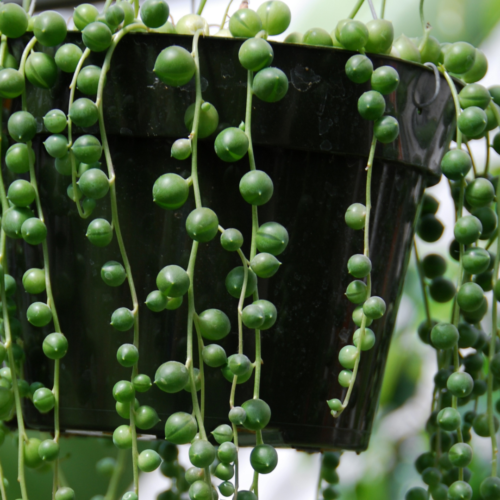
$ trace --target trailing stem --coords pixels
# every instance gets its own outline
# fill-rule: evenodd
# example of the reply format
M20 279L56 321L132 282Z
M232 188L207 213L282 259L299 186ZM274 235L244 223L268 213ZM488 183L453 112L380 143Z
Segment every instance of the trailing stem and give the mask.
M124 28L114 35L112 43L108 50L101 70L96 101L99 117L99 129L106 162L108 171L109 185L112 219L112 226L115 232L121 256L126 273L133 307L132 311L134 319L133 336L133 344L139 351L139 304L131 267L126 250L120 226L118 208L116 189L116 177L110 152L104 120L103 101L103 94L107 72L109 71L111 60L114 52L119 42L127 33L144 27L143 23L134 23ZM132 452L134 487L134 491L138 496L139 490L138 452L137 443L137 432L135 422L135 408L131 404L130 413L130 425L132 436ZM132 368L131 381L138 373L138 364L136 363Z
M489 430L491 438L492 457L491 476L497 477L497 458L498 450L496 438L496 431L494 423L493 402L493 375L490 368L488 372L487 385L487 407ZM492 360L495 355L495 344L498 334L497 302L493 296L492 317L492 331L489 352L489 366L491 367ZM494 264L494 281L496 282L498 278L499 265L500 261L500 231L497 236L497 249ZM500 216L500 183L498 183L496 190L496 207L497 217ZM497 107L493 104L494 111L497 121L500 119L500 114Z
M2 308L4 323L4 328L6 339L5 345L7 349L9 364L11 368L12 384L14 395L19 436L18 443L18 481L20 484L22 500L28 500L28 496L25 477L24 462L24 444L28 439L25 429L20 395L17 380L17 374L15 368L15 360L12 346L13 342L10 325L5 288L3 268L0 278L0 293L2 304ZM3 228L1 233L4 233Z
M6 492L5 489L4 478L3 469L0 462L0 489L1 499L3 500L7 500Z
M127 455L125 450L119 450L117 456L117 463L109 482L108 487L104 500L113 500L117 497L119 482L123 473L125 468Z
M426 24L424 14L424 0L420 0L419 8L420 18L421 23L423 31L424 37L426 33Z
M230 0L228 4L224 13L220 27L220 29L223 29L229 12L230 7L233 1L234 0Z
M380 16L380 19L384 19L385 14L386 0L382 0Z
M50 265L47 241L45 239L42 243L42 249L45 277L45 282L47 298L47 304L51 310L54 328L57 333L62 333L61 330L57 311L53 295L52 286L50 276ZM54 383L52 391L55 400L54 409L54 441L58 443L60 435L59 407L60 403L59 398L59 382L60 360L54 360ZM35 202L39 219L45 224L45 221L40 198L34 163L33 159L34 155L29 154L29 170L30 182L35 192ZM24 78L26 62L28 55L35 45L37 40L34 36L24 49L21 59L20 66L20 71ZM52 496L53 500L59 485L58 474L59 476L59 460L56 459L53 466L54 475ZM26 90L22 94L22 107L23 111L27 111ZM32 143L28 140L27 145L30 154L32 151Z
M365 0L358 0L350 14L349 13L348 19L353 19L357 14L359 10L363 4Z
M448 72L444 68L444 66L440 65L439 68L446 80L449 86L454 102L456 114L456 139L457 149L461 149L462 141L462 134L458 126L458 121L460 114L461 108L457 91L454 83L451 77Z
M428 297L426 284L421 261L419 257L419 253L418 252L416 239L414 237L414 249L416 261L416 265L422 292L424 302L424 306L426 318L426 322L429 329L432 324L432 322Z
M20 484L22 500L28 500L28 496L25 477L24 464L24 444L28 439L25 429L22 408L17 379L17 373L15 367L15 360L13 350L13 342L10 325L5 289L4 274L8 271L8 266L6 252L6 235L2 227L0 231L0 268L2 272L0 278L0 295L2 303L2 311L4 320L5 344L9 365L11 367L12 385L15 401L16 416L19 436L18 443L18 481ZM9 208L9 204L6 195L2 172L0 168L0 200L3 214ZM3 66L7 49L7 38L2 34L0 46L0 65ZM3 482L3 472L0 465L1 476L1 484L0 488L2 496L2 500L6 499L5 489ZM0 109L3 109L3 100L0 98ZM2 138L0 138L0 148L2 145Z
M456 288L457 292L454 300L452 312L452 324L458 326L460 318L460 309L457 302L457 295L464 280L464 269L463 264L464 248L464 244L459 244L459 268ZM462 145L462 134L458 126L458 121L461 111L458 95L453 81L450 76L442 66L440 68L449 86L454 102L456 114L456 139L457 149L461 149ZM462 217L463 213L465 189L465 180L461 178L459 198L456 214L456 218L457 222ZM453 352L453 359L454 373L460 370L458 343L454 345ZM461 426L457 428L457 442L463 442ZM452 395L452 407L457 410L457 397ZM463 480L463 468L459 468L459 480Z
M486 150L486 155L485 168L483 173L483 177L487 177L489 172L490 158L490 136L488 131L485 136Z
M85 212L82 208L78 196L76 195L77 191L76 177L77 177L76 161L73 153L71 149L73 143L72 132L72 121L69 115L69 111L74 101L75 92L77 83L77 79L85 61L91 52L90 49L86 48L81 57L75 70L70 86L70 94L68 106L68 119L67 123L68 133L68 148L70 148L68 153L70 157L71 167L71 174L74 197L74 201L77 207L78 214L82 218L86 218L91 214Z
M187 272L190 280L190 285L187 293L188 297L187 349L187 353L186 366L189 372L193 410L198 426L200 435L203 440L208 440L204 423L205 383L204 377L203 364L201 356L203 341L198 328L197 333L198 345L200 356L201 410L197 393L194 369L193 350L193 327L196 323L196 315L194 291L194 276L196 260L199 245L198 241L193 241ZM189 136L191 143L192 154L191 173L190 179L192 184L196 208L202 207L198 175L198 133L202 101L201 80L198 45L200 36L204 31L200 29L194 34L192 45L192 55L195 65L195 77L196 87L195 108L192 129ZM205 469L205 480L211 489L212 487L209 470Z
M199 7L197 11L197 15L201 16L202 14L207 0L201 0Z
M371 188L373 164L374 157L377 141L374 135L373 136L368 159L366 169L367 173L366 184L366 211L364 233L364 256L369 257L369 234L370 224L371 202ZM333 418L338 418L343 411L348 405L354 386L359 366L361 355L361 348L364 339L366 328L367 317L363 314L361 323L356 356L355 363L347 392L343 402L341 410L336 412L331 411ZM371 295L371 272L367 277L367 292L366 296L368 299Z

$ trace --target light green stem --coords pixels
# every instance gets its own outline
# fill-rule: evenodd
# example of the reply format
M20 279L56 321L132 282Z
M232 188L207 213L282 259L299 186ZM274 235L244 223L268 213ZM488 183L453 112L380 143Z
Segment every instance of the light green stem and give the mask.
M457 302L457 296L464 279L463 257L464 253L464 245L460 243L459 247L460 251L459 258L459 267L457 283L455 299L454 299L452 323L456 326L458 326L460 315L460 309ZM457 209L457 217L456 215L457 222L462 216L463 212L464 200L465 182L462 178L460 188L459 202ZM460 368L458 344L455 344L453 351L453 359L454 371L458 372ZM457 442L464 442L460 425L457 430ZM453 395L452 400L452 407L457 409L458 404L457 397ZM463 468L459 468L459 480L463 480Z
M249 276L248 267L248 262L246 258L241 249L238 249L238 253L241 259L244 275L243 282L238 305L238 353L243 355L243 334L242 313L246 292L248 281L248 274Z
M126 462L127 454L126 450L119 450L117 456L117 462L112 475L109 482L107 491L105 495L105 500L115 500L118 492L118 488L120 479L123 474L125 468Z
M239 487L239 459L238 461L239 453L238 430L236 425L232 423L233 435L233 441L237 451L236 459L234 463L235 465L235 487L234 500L237 500L237 498ZM234 406L235 398L235 392L237 377L235 377L233 381L233 385L230 398L230 406L231 410Z
M466 148L471 159L473 173L473 177L476 178L477 176L477 172L478 172L472 151L469 145L468 141L464 141L466 146Z
M205 385L204 368L204 362L202 354L204 346L203 337L202 339L201 331L198 325L198 317L195 311L194 316L194 324L197 336L198 348L199 378L200 376L200 411L202 420L204 421L205 411L206 389ZM193 371L194 374L194 368Z
M497 455L498 453L496 435L496 430L494 424L493 401L493 377L491 369L489 369L487 383L487 407L489 430L491 438L492 459L491 474L495 478L497 475ZM489 365L490 367L496 352L495 347L496 339L498 335L497 301L493 297L492 314L492 331L489 352ZM498 279L498 275L500 259L500 230L497 236L497 249L494 264L494 278L495 284ZM500 184L498 182L496 192L496 207L497 217L500 216ZM500 123L500 114L497 107L493 105L494 110L498 123Z
M252 137L252 112L253 90L253 72L248 70L247 79L247 95L246 102L245 125L245 133L247 136L249 143L248 154L249 158L250 170L256 170L256 167L254 155Z
M7 500L7 496L6 494L4 482L4 478L3 469L1 463L0 464L0 488L1 500Z
M374 135L373 136L366 168L367 173L366 184L366 210L364 234L364 255L369 258L369 236L370 224L371 202L371 187L373 163L377 141ZM361 355L361 346L362 346L366 329L366 324L367 318L363 313L360 329L356 358L349 386L340 411L335 412L331 411L333 418L338 418L345 408L348 406L358 372ZM367 297L371 297L371 274L368 274L367 279Z
M5 343L10 368L11 366L12 386L15 400L16 416L19 434L18 445L18 481L20 484L22 500L28 500L24 466L24 442L28 440L25 430L22 408L21 399L17 382L17 374L13 350L13 342L10 325L10 319L8 313L7 300L5 292L5 284L3 276L7 271L8 267L6 257L6 236L4 230L0 228L0 266L3 272L0 281L0 295L2 303L2 310L4 321ZM6 195L2 172L0 168L0 200L3 214L9 208L9 204ZM2 35L0 46L0 65L3 66L6 54L7 42L7 38ZM0 463L0 488L2 500L6 500L6 494L3 482L3 470ZM3 100L0 98L0 109L3 109ZM0 149L2 145L0 136Z
M190 279L190 286L187 293L188 295L188 313L187 336L187 355L186 366L189 371L190 376L191 392L194 413L196 418L202 439L207 440L207 436L201 412L196 389L194 373L193 358L193 327L195 312L195 308L193 282L196 259L199 244L197 241L193 241L187 272Z
M443 66L440 66L440 69L444 76L448 84L454 101L456 114L456 139L457 149L461 149L462 141L462 134L458 126L458 121L461 112L461 108L458 96L455 85L449 73L445 70Z
M487 178L489 172L490 158L490 136L488 131L485 136L486 146L486 156L485 167L484 171L483 176Z
M384 19L385 14L386 0L382 0L381 10L380 15L380 19Z
M464 276L463 260L464 250L464 245L460 243L459 248L459 268L457 284L456 290L459 291L462 285ZM459 200L456 217L457 222L462 216L463 214L464 198L465 186L465 182L463 179L459 182L461 183L460 187ZM456 326L458 325L460 317L460 309L457 303L457 295L455 295L453 307L453 312L452 323Z
M0 50L0 62L3 67L4 63L8 50L7 38L5 35L1 35Z
M195 74L196 89L195 110L193 120L192 130L190 136L192 151L191 175L196 208L200 208L202 207L198 176L198 130L200 118L202 101L201 80L198 45L199 38L203 31L198 29L193 38L193 46L192 55L194 59L196 69Z
M187 355L186 366L190 372L191 393L193 405L193 410L197 421L200 434L202 439L207 440L207 436L204 424L204 420L198 399L195 381L193 359L193 325L195 316L194 281L194 275L197 253L199 246L198 241L193 241L187 272L190 279L190 284L188 293ZM191 175L195 200L196 208L202 208L198 176L198 131L202 99L198 44L202 30L197 30L193 38L192 49L192 54L195 64L196 98L192 129L189 137L190 137L192 148L192 154ZM205 474L205 479L211 488L210 474ZM200 342L201 338L200 336L197 341Z
M52 289L50 274L50 264L47 240L42 241L42 250L44 266L46 291L47 297L47 304L51 309L54 328L57 333L62 333ZM59 382L59 360L54 360L54 383L52 391L55 400L54 411L54 432L55 434L54 441L58 442L60 435L60 420L59 409L60 405ZM35 192L35 202L39 219L45 223L45 221L36 177L35 166L33 161L34 155L29 154L29 168L30 182ZM59 459L55 459L53 466L53 483L52 498L55 499L55 495L59 486ZM26 92L23 92L23 110L26 111ZM32 143L28 140L27 145L30 154L32 150Z
M363 4L365 0L357 0L357 2L354 7L350 14L349 13L348 19L353 19L356 15Z
M69 111L74 101L75 94L77 83L77 79L85 61L91 52L90 49L86 48L81 57L75 70L70 86L70 95L68 105L68 117L67 121L68 137L68 146L70 149L73 144L72 129L72 121L69 115ZM76 195L77 191L76 176L77 178L76 161L74 155L71 149L69 151L71 166L71 170L72 184L74 196L74 201L76 205L79 216L84 219L88 217L91 213L85 213L81 206L80 200Z
M36 36L32 38L28 43L23 51L20 62L19 71L24 79L25 77L25 67L27 58L29 54L34 47L37 42ZM26 103L26 91L24 91L21 96L22 102L22 109L25 110L27 106Z
M134 319L133 340L133 344L139 351L139 304L131 267L120 226L116 189L116 177L110 150L104 121L103 98L106 76L110 68L111 59L116 48L121 39L128 33L137 29L141 29L145 26L141 23L134 23L124 28L114 35L113 41L106 54L104 62L101 70L96 101L99 114L99 127L103 149L107 166L110 189L109 188L110 196L112 219L112 225L115 232L121 256L127 277L133 309L132 310ZM134 489L135 493L139 496L139 480L138 461L137 432L135 422L135 408L131 404L130 417L130 425L132 436L132 457L133 467ZM132 368L131 381L138 373L138 364L136 363Z
M414 237L414 249L416 261L416 265L418 273L424 302L424 306L426 317L427 326L430 328L432 324L432 322L428 297L426 284L421 262L419 257L416 240Z
M230 0L228 4L224 13L220 27L220 29L223 29L225 24L226 19L228 15L230 7L233 1L234 0Z
M11 368L12 385L15 401L16 414L19 434L18 445L18 481L20 484L22 500L28 500L28 496L25 477L24 462L24 444L28 439L25 429L22 411L21 399L17 381L17 374L15 368L15 361L12 346L13 341L11 333L10 322L8 311L4 279L0 279L0 296L1 296L4 326L9 364Z
M421 23L424 35L425 37L426 29L426 24L424 14L424 0L420 0L419 10Z
M207 0L201 0L197 13L197 15L201 16L202 14Z

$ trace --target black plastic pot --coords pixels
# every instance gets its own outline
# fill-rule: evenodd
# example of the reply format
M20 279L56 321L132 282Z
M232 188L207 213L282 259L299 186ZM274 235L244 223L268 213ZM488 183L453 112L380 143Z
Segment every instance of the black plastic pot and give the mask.
M438 180L440 159L449 146L454 118L450 93L444 81L433 105L421 109L418 104L429 100L435 92L435 74L421 66L382 56L372 56L374 66L391 65L398 70L401 81L398 91L387 98L387 111L398 118L401 131L397 142L377 147L373 176L373 205L371 231L374 294L384 298L388 306L387 314L372 325L378 341L371 351L364 353L350 406L337 421L332 418L325 400L342 396L345 390L338 383L338 351L351 342L355 328L351 316L354 307L343 294L350 280L346 264L352 254L362 252L362 233L349 229L344 222L344 211L352 202L364 202L366 161L373 126L357 114L357 99L370 85L355 85L346 78L344 65L352 53L342 50L273 43L276 64L290 79L290 91L280 103L269 104L254 100L253 129L257 167L269 173L275 184L274 198L259 210L260 223L278 220L290 233L289 248L279 257L283 264L276 277L260 281L259 294L277 304L280 316L274 328L263 333L262 397L272 406L273 415L263 440L276 445L313 449L336 448L362 450L367 447L410 251L416 213L424 188ZM141 303L154 288L157 272L167 264L187 265L191 243L185 231L185 218L193 208L192 199L178 212L165 211L153 204L151 192L155 179L166 171L188 176L191 164L170 158L172 141L187 134L183 121L184 110L194 101L194 85L168 89L151 72L158 52L173 43L190 49L191 38L178 35L128 35L116 50L104 95L106 123L116 171L120 219ZM118 307L131 305L127 285L111 289L101 281L100 268L107 260L120 260L116 239L105 249L93 247L84 237L89 220L81 220L65 191L71 179L57 174L42 145L41 117L51 108L67 109L68 79L63 77L58 88L51 92L30 88L27 105L40 121L40 137L36 143L38 172L49 233L48 240L56 303L70 348L61 368L61 424L65 430L109 431L126 422L116 414L111 390L116 381L130 376L130 370L120 366L114 357L118 346L133 339L131 333L118 333L109 324L111 313ZM240 40L207 38L200 40L203 95L219 111L221 126L236 126L244 119L246 76L237 59ZM225 165L213 152L213 137L202 141L199 167L203 204L215 210L223 227L238 227L250 242L251 209L239 195L238 182L248 168L248 159ZM196 266L195 291L197 312L216 307L226 312L232 320L232 333L221 342L229 354L237 351L236 299L229 296L223 283L228 272L239 264L237 256L223 251L217 239L200 247ZM157 367L167 360L185 361L186 303L179 310L154 313L141 304L140 371L153 377ZM51 328L35 329L22 317L26 354L26 379L51 384L53 363L45 358L40 345ZM209 431L227 420L230 386L219 370L206 368L207 388L206 418ZM163 421L151 432L162 438L164 421L172 412L191 409L189 393L168 395L155 388L139 397L141 403L155 407ZM16 241L11 250L11 269L21 286L21 276L28 267L42 267L41 250ZM32 428L52 429L52 414L40 415L29 401L25 406L27 424ZM237 387L236 404L252 397L252 382ZM24 312L31 302L45 299L19 292L20 310ZM109 202L100 200L94 216L110 218ZM254 337L245 331L245 352L253 359ZM242 444L249 444L255 437L242 433Z

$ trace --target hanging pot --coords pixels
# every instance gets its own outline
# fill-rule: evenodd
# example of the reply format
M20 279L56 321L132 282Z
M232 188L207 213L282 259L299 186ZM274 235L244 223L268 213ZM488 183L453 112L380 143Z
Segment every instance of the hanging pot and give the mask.
M355 327L351 317L354 307L343 294L350 280L346 265L351 254L363 252L362 232L350 230L343 220L348 205L365 200L365 168L372 135L372 122L364 121L357 112L357 100L370 84L356 85L347 79L344 68L351 53L345 50L274 43L275 63L288 77L291 85L284 100L270 105L254 98L252 128L257 166L271 176L276 190L271 201L259 209L259 222L278 221L288 229L290 241L277 276L259 283L260 296L278 305L277 325L261 334L263 359L261 397L272 406L272 418L263 439L273 445L312 449L340 448L364 451L368 444L409 257L416 213L425 187L438 181L440 159L449 146L454 124L453 102L444 79L432 106L420 106L434 95L436 84L434 73L423 66L380 55L370 56L375 66L392 65L401 76L398 91L387 97L387 111L400 122L400 135L394 143L377 146L373 170L371 248L373 293L386 300L387 314L371 326L377 338L375 348L362 354L360 368L349 406L337 420L333 419L325 400L342 397L345 391L338 382L340 348L351 343ZM185 231L185 219L194 206L193 199L177 211L164 211L152 202L153 182L166 171L189 177L190 162L170 158L171 142L188 134L183 122L184 111L194 100L194 82L182 88L168 88L151 72L160 50L174 44L190 49L191 37L175 35L137 34L126 36L115 51L104 94L105 120L116 173L119 215L140 302L140 372L153 377L158 366L168 360L186 361L187 304L175 311L152 312L143 304L148 293L156 289L155 279L161 268L172 263L186 268L192 243ZM47 224L52 283L61 324L70 346L61 366L61 427L66 430L110 431L127 422L117 415L111 387L131 373L116 362L115 352L122 343L132 341L132 332L119 333L109 323L114 309L131 305L128 287L108 288L99 277L103 263L121 259L115 238L107 248L92 247L85 236L89 220L81 220L65 191L71 179L57 173L43 146L42 116L53 107L67 110L69 77L63 74L57 88L50 92L28 87L28 108L38 119L41 131L34 144L42 199ZM218 109L221 126L238 126L245 116L246 74L236 57L242 40L207 37L199 40L203 97ZM203 204L217 212L221 226L241 229L248 247L251 233L251 207L242 200L237 185L248 168L247 157L233 164L224 163L215 156L212 137L200 142L199 173ZM194 289L197 313L209 308L221 309L231 318L232 332L221 343L229 355L237 351L237 300L228 295L224 283L227 273L240 264L236 255L222 250L218 238L200 246L195 270ZM23 292L20 278L29 267L43 267L41 249L10 240L11 272L18 280L18 297L26 356L26 379L52 385L52 362L42 354L42 340L52 327L33 328L23 314L31 302L46 299ZM230 385L219 369L206 368L206 419L208 431L228 420ZM172 412L192 410L189 393L167 394L155 388L139 396L140 403L155 407L162 421L148 433L163 437L164 422ZM28 427L51 430L53 414L40 415L28 400L24 408ZM237 387L236 405L252 397L253 379ZM253 333L244 331L244 351L252 360L255 350ZM92 217L111 218L108 200L100 200ZM240 443L249 444L255 436L242 433ZM76 34L69 36L71 42L80 43Z

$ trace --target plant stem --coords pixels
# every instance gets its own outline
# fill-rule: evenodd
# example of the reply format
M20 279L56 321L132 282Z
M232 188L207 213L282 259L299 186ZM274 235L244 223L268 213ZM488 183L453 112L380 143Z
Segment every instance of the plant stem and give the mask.
M318 479L317 483L315 500L320 500L320 494L321 490L322 480L321 469L318 475ZM323 453L320 453L320 464L322 464L323 460Z
M241 249L238 249L238 253L241 259L244 275L243 281L242 288L238 305L238 353L243 355L243 334L242 313L246 292L248 281L248 267L247 260Z
M193 357L193 324L195 316L194 283L194 275L197 252L200 244L196 241L193 241L187 272L190 279L190 285L188 291L188 314L187 337L187 357L186 364L190 375L191 393L194 413L198 424L200 434L202 439L207 440L207 436L204 424L203 414L201 412L197 394L194 374ZM197 162L198 160L198 132L201 108L202 97L201 88L201 81L198 46L199 38L202 33L201 29L197 30L193 38L192 53L195 64L195 72L196 92L195 109L192 129L190 135L192 150L191 175L196 208L202 208L199 184ZM205 474L207 483L211 487L210 474Z
M483 175L483 177L487 177L488 173L489 173L490 157L490 136L488 131L485 136L486 144L486 156L485 167Z
M196 418L202 439L207 440L207 436L204 425L203 418L201 413L196 388L194 375L193 356L193 326L195 310L194 295L193 282L196 259L199 244L197 241L193 241L187 272L190 279L190 286L187 293L188 295L188 313L187 336L187 356L186 367L188 368L190 376L191 392L194 413Z
M114 35L113 41L108 50L105 57L100 76L96 101L99 115L99 127L103 149L108 171L109 185L112 219L112 225L116 234L117 241L127 277L133 308L134 325L133 340L133 344L139 351L139 304L131 267L126 250L121 230L119 218L116 188L116 177L110 150L104 121L103 98L103 94L107 72L109 71L111 60L114 52L121 39L128 33L132 31L143 27L142 23L134 23L124 28ZM132 436L132 452L134 487L134 492L139 496L139 480L138 461L137 432L135 422L135 409L133 404L131 404L130 413L130 425ZM138 364L136 363L132 368L131 381L138 373Z
M199 60L198 42L203 30L199 29L195 34L193 38L193 46L192 55L194 59L196 71L195 72L196 95L195 104L195 112L194 112L192 129L190 136L192 151L191 175L193 183L193 190L195 198L195 204L197 209L202 207L198 175L198 130L200 118L202 98L201 83L201 76Z
M205 410L205 405L206 393L204 371L204 362L202 354L204 346L203 338L202 337L201 332L198 326L198 317L194 310L194 324L197 336L198 346L198 360L199 366L200 388L200 407L201 417L204 422Z
M253 398L258 400L260 393L261 369L262 365L261 346L261 334L260 330L256 329L255 332L255 348L256 352L255 357L255 374L254 389Z
M377 20L378 19L377 16L376 11L374 7L373 2L372 0L368 0L369 7L372 15L373 20Z
M19 71L25 80L25 67L27 58L30 52L33 48L37 42L36 36L31 39L28 43L24 49L21 58L20 62ZM26 110L27 105L26 104L26 90L21 94L22 104L22 110Z
M431 318L429 302L427 292L426 284L421 262L419 258L416 239L414 238L413 242L414 244L414 249L416 261L416 265L418 273L421 286L427 323L428 327L430 328L432 324L432 320Z
M12 346L12 338L5 289L4 275L2 274L0 281L0 294L1 298L7 349L8 358L11 369L12 383L12 387L14 394L19 437L18 444L18 481L20 484L22 500L28 500L28 496L25 477L24 464L24 442L28 440L25 429L24 424L21 401L17 380L17 376L15 368L15 361ZM2 233L4 232L2 228Z
M197 15L201 16L205 6L207 0L201 0L197 13Z
M363 4L364 2L364 0L357 0L357 2L354 7L350 14L349 13L348 19L353 19L356 15Z
M6 235L2 227L0 233L0 268L2 271L0 278L0 295L2 303L2 310L4 321L5 343L10 368L11 366L12 386L15 401L16 415L19 436L18 443L18 481L20 485L22 500L28 500L24 466L24 442L28 440L25 429L22 408L21 399L17 382L17 372L15 368L15 360L13 352L13 341L11 333L10 322L5 291L5 286L4 275L7 271L8 267L6 257ZM6 195L3 179L3 174L0 167L0 200L3 214L9 208L9 204ZM7 38L2 34L0 46L0 65L4 66L7 44ZM3 482L3 470L0 464L0 487L2 500L6 500L5 488ZM3 109L3 99L0 99L0 109ZM2 139L0 136L0 150L2 146ZM3 119L0 115L0 124Z
M425 35L426 31L426 24L424 14L424 0L420 0L419 11L420 15L420 19L424 35Z
M473 157L472 152L469 145L468 141L465 141L465 144L469 155L471 159L472 166L474 178L478 177L477 176L477 171L476 164Z
M374 135L373 136L366 168L367 173L366 184L366 210L364 234L364 255L369 258L369 235L371 204L371 183L372 179L373 163L377 141ZM350 397L352 393L357 375L361 356L361 347L363 343L366 327L367 318L363 313L360 329L360 333L358 341L357 353L355 363L352 374L347 393L342 404L342 409L337 412L332 412L332 417L337 418L349 404ZM367 298L371 296L371 272L367 277Z
M230 7L233 1L234 0L230 0L228 4L224 13L220 27L220 29L223 29L225 24L226 19L228 15Z
M493 374L489 368L487 383L487 407L489 430L491 438L492 460L492 467L491 476L497 477L497 453L498 453L496 437L496 432L494 424L493 403L492 397L493 391ZM496 339L498 335L497 301L493 295L492 314L492 329L489 352L489 364L490 368L493 359L496 353L495 348ZM494 278L495 284L498 279L498 275L500 259L500 230L497 236L497 249L494 264ZM496 190L496 207L497 217L500 216L500 183L498 183ZM499 124L500 113L494 104L493 107Z
M235 462L235 487L234 500L237 500L237 498L239 487L239 459L238 461L239 453L238 430L236 425L233 422L232 426L233 432L233 441L237 451ZM230 408L234 408L235 392L237 377L234 377L230 400Z
M253 83L253 72L248 70L247 81L247 96L246 101L245 124L245 133L247 136L249 143L248 153L250 168L250 170L256 170L255 158L253 149L252 134L251 130L252 126L252 117Z
M382 0L381 8L380 19L384 19L385 14L386 0Z
M459 260L459 268L455 299L454 298L452 322L455 326L458 326L460 315L460 309L457 302L457 296L464 278L463 258L464 252L464 245L460 243L459 248L460 253ZM461 149L462 141L462 135L458 126L458 121L461 111L461 109L456 88L450 76L442 66L440 67L448 84L454 101L457 121L456 130L457 149ZM463 178L460 182L460 190L459 201L456 214L457 221L462 217L464 201L465 182ZM453 351L454 372L458 372L460 366L459 363L458 344L455 344ZM463 442L463 438L460 426L457 430L457 438L458 442ZM457 396L452 396L452 407L457 409ZM463 468L459 468L459 480L463 480Z
M253 72L248 70L247 79L247 95L245 121L245 130L249 143L248 153L250 170L256 170L256 166L252 138L252 109L253 91L252 87L253 83ZM255 364L254 399L258 399L260 392L261 369L262 365L261 348L261 333L259 329L255 329L255 347L256 351ZM254 258L257 252L257 248L256 237L259 226L258 217L258 209L256 205L252 205L252 227L251 246L249 260L250 262ZM253 294L254 301L259 300L258 289ZM247 267L244 263L244 269Z
M117 495L119 483L120 479L123 474L126 462L127 455L126 450L118 450L117 459L117 464L114 470L109 483L107 491L105 495L105 500L115 500Z
M7 500L7 499L4 482L4 478L3 469L1 463L0 464L0 487L1 499L3 500Z
M77 207L78 214L82 218L87 218L90 214L86 214L82 209L79 198L76 196L77 190L76 178L77 174L76 167L76 162L71 147L73 143L72 132L72 121L69 115L69 110L74 101L75 91L76 91L77 79L80 72L86 59L91 53L90 49L86 48L81 57L75 70L70 86L70 94L68 106L68 118L67 122L68 136L68 147L70 148L68 154L70 155L72 184L74 196L74 201Z
M47 240L42 241L42 250L44 266L46 291L47 297L47 304L51 309L55 332L62 333L52 289L50 274L50 264ZM55 400L54 411L54 441L58 443L60 435L60 424L59 411L60 403L59 384L60 360L54 360L54 383L52 391ZM32 144L30 140L27 143L29 162L29 170L30 182L35 192L35 202L39 219L45 223L41 202L33 159L34 155L30 154L32 150ZM55 459L53 466L53 483L52 498L55 499L55 495L59 485L59 459ZM22 93L23 110L26 111L26 91Z
M456 289L457 293L455 296L453 308L453 314L452 323L456 326L458 326L460 315L460 309L457 302L457 296L461 286L462 286L464 275L463 263L464 245L460 243L459 248L460 253L459 256L459 267L457 285ZM460 182L460 192L456 218L457 222L462 217L464 202L465 182L463 178ZM458 346L456 343L453 349L453 356L454 372L458 372L460 368ZM464 442L460 425L457 430L457 442ZM457 397L453 395L452 400L452 408L457 409L458 404ZM463 480L463 468L459 468L459 480Z
M448 84L454 101L456 114L456 139L457 149L461 149L462 141L462 134L458 126L458 120L461 112L461 108L458 96L455 85L452 79L449 74L441 64L439 68L444 76Z

